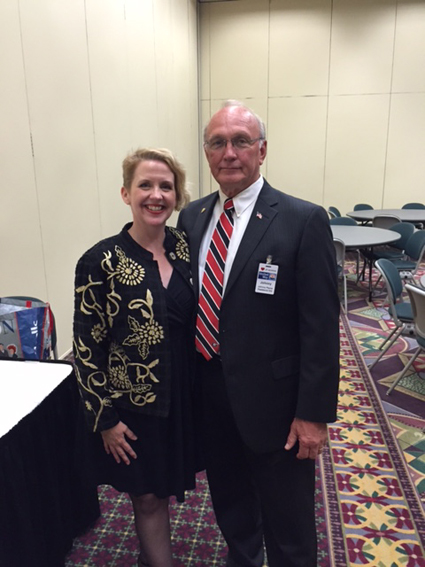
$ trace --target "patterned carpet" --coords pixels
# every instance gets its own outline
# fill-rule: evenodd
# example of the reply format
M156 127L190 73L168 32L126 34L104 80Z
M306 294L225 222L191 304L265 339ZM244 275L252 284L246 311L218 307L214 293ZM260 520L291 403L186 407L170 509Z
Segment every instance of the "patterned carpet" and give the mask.
M377 349L391 324L384 317L385 292L380 291L372 304L368 304L365 284L355 285L353 267L350 265L348 317L341 315L341 376L338 421L329 427L329 447L317 464L316 507L319 542L319 567L340 567L362 565L373 567L425 567L425 434L421 432L425 425L425 357L420 357L412 372L390 397L385 395L386 389L415 347L415 339L403 337L385 358L375 368L371 377L364 362L375 358ZM134 532L131 506L127 496L119 494L109 487L100 487L100 497L102 516L91 531L75 541L65 567L134 567L137 559L137 539ZM226 547L215 525L205 476L198 476L198 489L189 495L184 505L173 502L171 507L173 552L176 567L225 566Z

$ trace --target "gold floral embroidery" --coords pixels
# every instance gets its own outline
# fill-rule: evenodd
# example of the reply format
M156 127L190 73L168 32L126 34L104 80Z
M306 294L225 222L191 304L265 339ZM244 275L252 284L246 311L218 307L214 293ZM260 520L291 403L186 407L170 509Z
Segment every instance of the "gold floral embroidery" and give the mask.
M110 251L104 254L105 258L101 263L102 269L108 273L108 281L116 277L119 282L128 285L134 286L142 282L145 276L145 269L132 259L127 257L123 250L117 245L115 247L115 251L118 261L116 268L114 269L111 262L112 254Z
M164 331L162 326L158 322L154 320L153 305L153 299L151 291L147 290L145 300L139 299L132 300L129 304L129 309L140 309L143 317L149 320L142 325L133 317L129 315L128 318L129 328L134 332L123 341L123 345L128 346L138 346L138 352L144 361L149 355L149 346L160 343L164 338Z
M119 260L118 264L116 269L117 279L120 283L133 286L138 284L142 282L144 278L145 274L145 269L133 260L130 258L128 258L119 246L115 246L115 251Z
M109 368L109 380L112 386L119 389L131 389L131 383L127 375L125 366L118 366Z
M119 303L122 298L115 290L115 278L122 284L133 286L142 282L145 276L145 269L132 259L127 257L120 247L116 244L115 251L118 261L115 270L111 262L112 254L110 251L104 253L104 258L101 263L102 269L106 272L110 290L106 295L107 299L106 311L108 318L108 324L112 328L114 317L118 314L120 307Z
M162 341L164 337L163 327L159 325L158 321L153 321L152 325L151 323L146 323L138 329L139 334L143 337L143 339L147 341L149 345L154 345Z
M91 349L84 344L81 338L79 338L78 345L74 340L74 350L76 358L80 360L84 366L86 366L94 370L94 372L90 373L86 379L86 381L83 381L78 367L75 367L76 376L80 387L92 396L92 401L97 400L99 408L97 410L93 407L93 403L85 400L85 406L88 411L93 413L95 417L93 431L97 431L98 423L104 407L112 407L112 403L109 396L102 396L95 390L99 388L101 392L105 390L107 383L107 378L105 373L100 371L96 365L91 361L92 355Z
M110 350L108 368L108 373L110 377L110 386L117 387L112 378L117 379L117 368L121 379L118 391L110 387L111 398L116 398L120 397L125 393L129 394L131 402L135 405L142 406L148 403L153 403L157 397L152 391L152 384L144 381L148 379L155 384L159 382L151 370L158 364L159 360L157 359L148 364L136 363L130 362L129 358L125 353L122 347L113 342L110 346ZM130 369L136 370L136 384L132 384L128 378L128 376ZM125 374L126 379L125 382L126 386L125 388L123 378Z
M106 336L106 322L103 307L97 301L93 289L96 286L102 286L102 281L93 282L91 274L89 275L87 284L76 288L76 293L81 293L80 311L86 315L90 315L97 314L100 322L95 324L91 330L91 334L94 340L99 344Z
M104 326L103 328L101 324L95 324L91 330L91 334L94 340L98 343L99 343L106 337L107 331L106 333L106 329Z
M149 346L159 343L164 337L163 327L159 325L157 321L153 321L142 325L133 317L129 316L128 319L129 325L133 333L123 341L123 344L127 346L138 346L139 355L144 359L146 359L149 353Z
M80 360L82 365L92 370L83 380L77 366L76 373L81 390L90 395L90 401L85 401L86 410L94 415L94 431L96 431L104 408L113 406L112 400L127 395L133 405L140 406L155 402L157 396L153 389L154 384L159 382L153 371L159 362L159 358L147 363L130 361L123 348L114 342L109 345L108 364L106 372L101 371L92 360L92 351L79 336L74 341L74 349L76 360ZM75 291L82 294L80 308L82 313L89 315L97 314L98 320L91 329L91 336L95 343L101 343L107 336L107 325L111 328L117 315L120 311L121 295L115 291L116 280L125 285L134 286L142 282L145 276L145 269L132 259L127 257L119 246L115 246L115 251L118 262L115 268L112 263L112 251L104 252L101 268L107 274L106 282L99 281L94 282L91 275L88 276L88 283ZM140 322L134 317L128 315L128 324L132 333L121 343L126 346L136 346L143 361L149 356L149 347L157 344L164 340L164 329L154 318L152 293L147 289L145 299L136 299L129 302L128 309L139 309L145 321ZM107 285L106 302L105 308L97 302L93 287ZM135 385L131 381L129 375L135 375ZM184 240L181 240L183 249Z
M74 342L74 350L77 359L81 360L82 364L95 370L88 375L84 382L77 366L75 367L77 379L81 388L92 397L92 402L85 401L85 408L94 414L94 424L93 431L97 431L99 420L105 407L113 407L112 399L117 399L128 393L131 402L138 407L155 402L157 396L152 390L152 384L160 382L151 371L159 362L158 358L148 364L129 362L129 358L121 347L115 343L111 343L109 351L108 370L107 375L99 370L91 361L92 355L91 349L79 338L79 343ZM128 377L130 367L136 370L136 384L131 383ZM93 404L94 400L97 400L98 409L96 410ZM145 383L148 378L152 383ZM104 395L106 391L108 395Z
M185 233L178 230L172 227L169 227L170 232L177 238L178 242L177 242L175 251L178 258L187 262L190 262L189 246L185 238Z
M181 240L177 243L176 248L176 253L179 258L187 262L191 261L190 260L189 250L188 243L183 240Z

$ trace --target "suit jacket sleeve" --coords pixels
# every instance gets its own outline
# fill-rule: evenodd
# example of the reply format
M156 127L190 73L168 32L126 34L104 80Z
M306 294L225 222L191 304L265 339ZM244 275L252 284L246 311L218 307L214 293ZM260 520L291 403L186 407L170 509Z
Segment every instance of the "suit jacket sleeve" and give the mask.
M338 297L335 253L328 218L325 211L318 207L311 211L302 236L298 253L296 275L296 283L298 302L300 346L300 378L296 416L310 421L329 422L336 420L336 412L339 377L339 318L340 306Z

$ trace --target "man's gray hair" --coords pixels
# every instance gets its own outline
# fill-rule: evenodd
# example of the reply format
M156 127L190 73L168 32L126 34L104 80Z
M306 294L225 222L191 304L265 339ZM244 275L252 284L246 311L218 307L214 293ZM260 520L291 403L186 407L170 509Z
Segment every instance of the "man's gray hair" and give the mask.
M261 139L264 140L266 139L266 128L264 123L260 117L248 107L244 104L238 100L228 99L222 103L221 108L232 107L241 107L252 115L258 124ZM209 125L209 121L204 130L204 142L208 141L207 140L207 130Z

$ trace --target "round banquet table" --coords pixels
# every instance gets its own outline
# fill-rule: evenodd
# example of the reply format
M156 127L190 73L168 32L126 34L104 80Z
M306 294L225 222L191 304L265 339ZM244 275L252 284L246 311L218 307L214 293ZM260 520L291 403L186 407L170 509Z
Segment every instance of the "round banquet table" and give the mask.
M390 230L364 226L346 225L331 225L333 238L338 238L344 242L346 249L367 249L372 251L375 246L387 244L394 242L401 238L400 234L394 231ZM372 271L373 263L372 254L370 254L369 265L369 302L372 297Z
M347 249L370 248L378 245L382 245L394 242L401 238L400 234L394 231L385 229L364 226L344 225L331 225L332 232L334 238L338 238L344 242Z
M372 221L375 216L380 215L390 215L397 216L403 222L409 222L416 223L418 222L425 223L425 209L370 209L366 210L361 210L348 212L346 215L360 221Z

